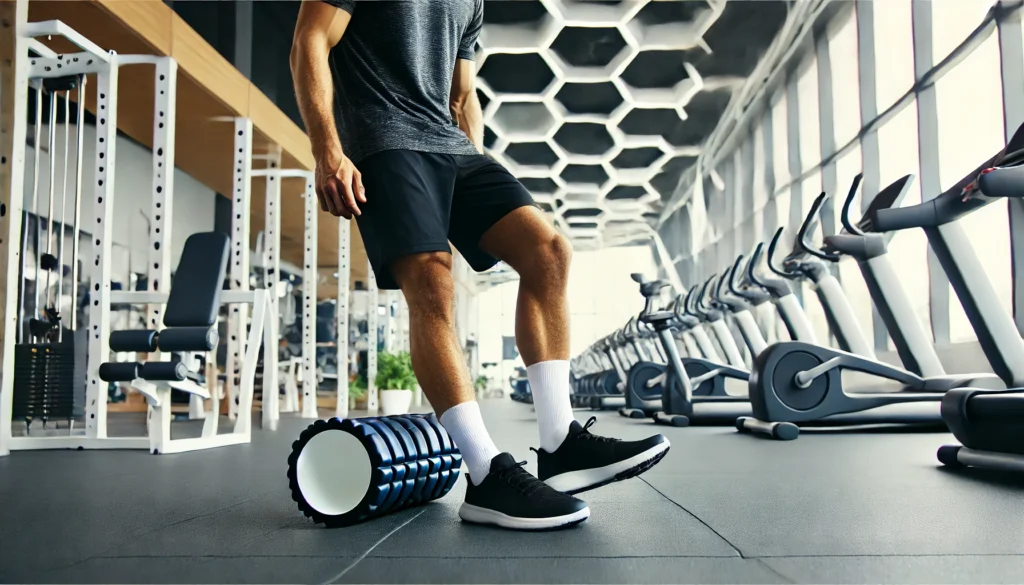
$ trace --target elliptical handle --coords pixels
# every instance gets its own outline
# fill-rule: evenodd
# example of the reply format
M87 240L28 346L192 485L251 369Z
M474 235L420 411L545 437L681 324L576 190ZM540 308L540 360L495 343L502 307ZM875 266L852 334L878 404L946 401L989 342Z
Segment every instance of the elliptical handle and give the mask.
M764 283L757 278L755 269L763 254L764 244L763 242L759 242L755 247L751 254L746 266L745 273L747 280L752 283L763 288L765 287Z
M686 314L696 317L701 317L697 307L698 293L698 285L692 286L687 293L685 307Z
M841 211L841 223L846 230L851 234L856 235L864 235L864 232L850 221L850 210L858 192L863 179L863 173L859 173L854 179Z
M740 267L744 259L744 255L739 255L733 265L728 277L728 286L729 292L733 294L733 295L742 296L736 283L737 275L741 274Z
M814 201L810 210L802 223L798 236L798 243L802 249L814 257L831 262L837 262L841 259L838 255L826 253L819 249L813 246L809 239L809 234L811 230L811 225L820 213L822 206L829 196L826 192L822 192Z
M784 227L779 227L772 239L769 245L767 264L770 270L781 277L788 279L798 279L800 274L788 272L784 267L781 268L776 266L774 261L778 244L784 231Z
M714 274L709 278L707 279L702 287L697 300L697 305L703 315L704 314L712 309L711 305L705 303L705 299L709 296L709 289L713 289L713 285L718 275Z

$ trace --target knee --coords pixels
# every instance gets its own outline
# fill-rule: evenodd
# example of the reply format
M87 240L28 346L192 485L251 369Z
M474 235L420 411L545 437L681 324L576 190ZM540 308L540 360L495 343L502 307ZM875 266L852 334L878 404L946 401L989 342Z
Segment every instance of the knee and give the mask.
M531 274L522 274L527 278L532 277L542 284L562 286L567 282L572 256L572 247L568 238L561 234L555 233L539 243L534 251Z
M449 314L454 301L454 281L452 275L452 260L449 254L437 252L418 254L397 260L393 264L392 271L406 299L412 314L420 314L426 312L434 314Z

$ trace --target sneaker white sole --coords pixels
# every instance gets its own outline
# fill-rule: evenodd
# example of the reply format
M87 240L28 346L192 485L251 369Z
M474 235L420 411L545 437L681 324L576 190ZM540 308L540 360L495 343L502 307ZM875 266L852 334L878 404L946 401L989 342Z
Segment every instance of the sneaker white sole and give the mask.
M638 475L660 460L669 449L670 444L667 439L663 442L633 457L604 467L579 470L556 475L544 481L551 487L566 494L573 494L607 484L617 480L629 478Z
M524 518L514 517L494 510L463 503L459 511L459 516L463 521L479 524L495 525L505 528L517 530L549 530L571 526L582 522L588 519L590 515L589 506L572 514L554 517L540 518Z

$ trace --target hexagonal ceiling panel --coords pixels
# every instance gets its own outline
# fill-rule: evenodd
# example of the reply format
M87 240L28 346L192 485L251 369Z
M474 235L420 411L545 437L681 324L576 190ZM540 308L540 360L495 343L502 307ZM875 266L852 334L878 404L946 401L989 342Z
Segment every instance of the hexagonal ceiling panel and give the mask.
M657 219L661 206L676 190L682 174L693 165L705 141L718 124L736 89L749 76L787 18L789 0L485 0L483 32L478 47L480 99L485 108L485 144L489 153L507 166L536 197L540 208L553 216L557 225L582 246L600 245L603 230L612 229L617 236Z

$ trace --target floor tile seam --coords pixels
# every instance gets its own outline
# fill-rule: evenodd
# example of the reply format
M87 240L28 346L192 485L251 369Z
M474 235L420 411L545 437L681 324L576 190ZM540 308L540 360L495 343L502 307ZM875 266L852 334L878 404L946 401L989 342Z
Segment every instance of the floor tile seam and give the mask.
M337 574L322 582L322 585L329 585L337 582L353 569L369 555L375 549L389 538L407 526L426 513L427 509L426 507L407 520L387 533L364 552L345 568Z
M117 555L96 555L85 560L100 559L250 559L257 558L354 559L362 556L363 559L392 559L397 558L451 560L499 560L506 559L518 561L532 559L579 559L583 560L606 559L612 560L631 559L712 559L747 560L737 555L613 555L548 555L514 556L504 555L472 556L406 555L396 556L354 555L276 554L213 554L191 555L183 554L171 555L149 554Z
M649 486L652 489L681 510L696 520L719 538L735 551L736 555L742 558L746 558L742 550L704 520L671 498L648 481L647 478L641 477L639 479Z
M785 555L754 555L743 557L750 559L814 559L845 558L933 558L948 557L952 558L965 557L1024 557L1024 553L887 553L865 554L807 554Z

